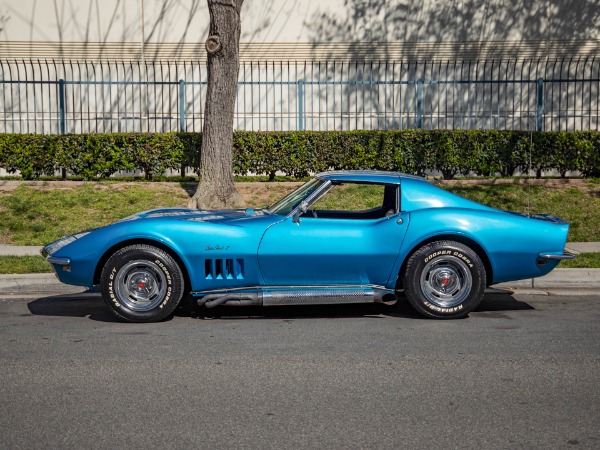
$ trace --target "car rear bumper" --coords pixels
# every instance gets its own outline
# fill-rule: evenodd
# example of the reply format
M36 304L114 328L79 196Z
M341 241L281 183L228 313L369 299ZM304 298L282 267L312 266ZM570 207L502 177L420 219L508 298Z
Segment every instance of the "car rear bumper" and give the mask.
M539 257L544 259L559 260L571 260L575 258L575 255L565 251L561 254L543 253L539 255Z

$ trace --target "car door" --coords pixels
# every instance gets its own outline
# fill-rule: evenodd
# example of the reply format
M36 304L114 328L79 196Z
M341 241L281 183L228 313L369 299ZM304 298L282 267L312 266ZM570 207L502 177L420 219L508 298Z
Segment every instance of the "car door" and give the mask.
M378 211L387 208L385 205L360 211L318 209L320 201L296 221L293 217L289 217L267 229L260 244L258 252L259 265L266 284L283 286L294 285L300 286L323 285L385 285L398 255L408 224L408 214L398 212L398 204L386 211Z

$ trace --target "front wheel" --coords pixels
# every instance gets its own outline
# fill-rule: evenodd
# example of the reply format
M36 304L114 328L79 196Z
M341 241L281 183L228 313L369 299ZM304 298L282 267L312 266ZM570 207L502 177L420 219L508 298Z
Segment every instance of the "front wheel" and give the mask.
M104 300L114 315L122 320L130 322L153 322L162 320L171 315L181 300L184 290L184 282L181 270L175 260L166 252L153 246L140 244L122 248L110 257L103 269L101 277L101 289Z
M427 317L442 319L453 319L465 317L478 306L483 297L486 283L486 275L485 268L479 256L469 247L456 241L437 241L422 247L413 254L407 263L403 281L406 296L411 304L418 312Z

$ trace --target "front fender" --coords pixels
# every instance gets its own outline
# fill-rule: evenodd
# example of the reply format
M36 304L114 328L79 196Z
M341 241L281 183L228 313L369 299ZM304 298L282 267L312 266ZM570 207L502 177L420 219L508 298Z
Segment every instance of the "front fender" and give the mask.
M178 221L157 219L122 222L98 229L59 250L54 256L59 257L67 257L71 259L70 271L66 271L59 267L55 267L59 279L64 283L92 287L94 283L94 276L99 266L105 262L111 251L133 242L156 242L178 256L189 276L192 291L210 289L213 283L226 284L230 287L247 283L260 284L261 280L258 269L257 252L258 242L262 234L240 227L182 220ZM210 279L205 275L205 261L209 259L217 261L232 259L244 259L244 277L238 280Z

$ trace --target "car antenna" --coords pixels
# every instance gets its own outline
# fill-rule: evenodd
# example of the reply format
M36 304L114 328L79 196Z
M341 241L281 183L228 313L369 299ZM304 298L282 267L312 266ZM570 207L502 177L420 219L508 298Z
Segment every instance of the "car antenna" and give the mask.
M531 193L530 172L532 169L532 157L533 135L533 129L530 129L530 134L529 157L529 162L527 174L527 208L526 213L529 218L531 215Z

